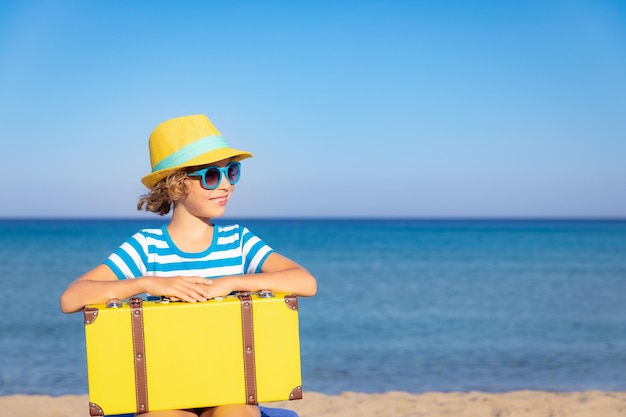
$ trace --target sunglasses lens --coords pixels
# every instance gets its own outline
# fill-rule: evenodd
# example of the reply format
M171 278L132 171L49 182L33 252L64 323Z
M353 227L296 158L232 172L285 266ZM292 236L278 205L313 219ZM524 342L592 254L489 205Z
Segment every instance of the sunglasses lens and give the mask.
M232 163L228 165L227 170L228 179L231 184L235 184L238 180L240 176L240 165L237 163Z
M221 171L216 168L211 168L206 171L204 178L206 185L210 188L216 188L221 178Z

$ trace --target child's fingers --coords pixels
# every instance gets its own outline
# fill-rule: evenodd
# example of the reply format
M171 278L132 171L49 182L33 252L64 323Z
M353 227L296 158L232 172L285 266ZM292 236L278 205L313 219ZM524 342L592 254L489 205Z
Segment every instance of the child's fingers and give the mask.
M212 280L207 278L199 277L193 276L195 277L182 277L185 281L190 282L196 284L206 285L210 285L214 282Z
M160 295L164 295L170 297L170 299L176 299L189 302L206 301L209 297L208 287L204 278L196 277L176 277L172 278L166 278L158 281L160 288L155 288Z
M192 286L188 286L181 290L183 291L186 297L186 301L194 302L197 301L205 301L210 298L210 294L205 284L200 284L194 283Z

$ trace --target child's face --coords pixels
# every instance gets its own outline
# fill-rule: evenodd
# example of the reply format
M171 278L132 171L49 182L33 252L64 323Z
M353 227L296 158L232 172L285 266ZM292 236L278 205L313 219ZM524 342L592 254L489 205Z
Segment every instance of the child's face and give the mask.
M213 218L221 216L225 212L226 206L234 190L235 186L228 181L227 176L228 172L221 172L217 184L214 189L206 189L203 185L203 180L201 176L190 176L186 179L188 192L186 196L178 202L178 205L183 205L189 212L197 217L208 218ZM231 162L229 158L205 166L215 166L224 168ZM232 166L229 172L233 173Z

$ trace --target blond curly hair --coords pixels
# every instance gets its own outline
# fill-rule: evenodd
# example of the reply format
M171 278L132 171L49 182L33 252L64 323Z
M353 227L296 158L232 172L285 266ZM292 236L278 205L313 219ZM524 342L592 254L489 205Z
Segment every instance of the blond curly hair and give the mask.
M162 216L168 214L173 207L175 203L188 193L188 186L186 181L189 173L193 171L192 169L182 169L174 172L158 182L153 186L147 194L141 196L137 204L137 210L141 210L145 208L146 212L153 212Z

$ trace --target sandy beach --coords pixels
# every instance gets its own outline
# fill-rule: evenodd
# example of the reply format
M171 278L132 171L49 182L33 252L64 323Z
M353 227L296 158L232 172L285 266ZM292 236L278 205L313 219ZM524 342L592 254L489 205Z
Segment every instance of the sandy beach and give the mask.
M347 392L340 395L328 395L312 392L305 393L304 399L298 401L264 404L268 406L295 410L302 417L452 417L619 417L626 416L626 392L615 392L593 391L558 393L538 391L513 391L513 392L494 394L479 392L457 393L433 393L413 394L402 392L390 392L378 394L370 394ZM0 396L0 417L88 417L86 394L56 397L26 395Z

